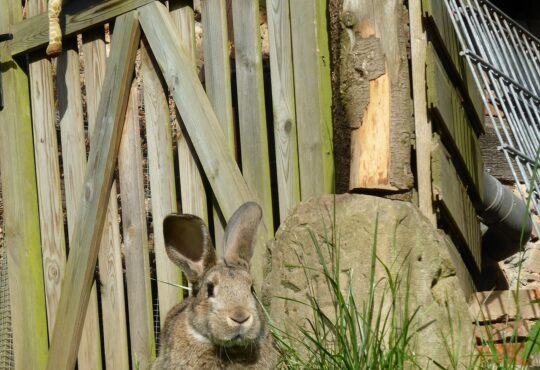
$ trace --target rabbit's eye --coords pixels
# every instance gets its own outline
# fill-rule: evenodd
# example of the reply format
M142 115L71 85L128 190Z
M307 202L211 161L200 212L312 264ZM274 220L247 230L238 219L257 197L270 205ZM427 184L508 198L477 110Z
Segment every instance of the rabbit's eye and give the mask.
M209 282L208 284L207 282L207 291L208 297L213 297L214 295L214 284Z
M256 295L256 292L253 285L252 285L250 289L252 294L255 295Z

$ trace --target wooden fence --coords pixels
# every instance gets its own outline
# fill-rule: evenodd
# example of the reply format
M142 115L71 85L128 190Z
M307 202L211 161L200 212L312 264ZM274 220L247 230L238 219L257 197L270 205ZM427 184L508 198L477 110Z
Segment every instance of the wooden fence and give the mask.
M20 0L0 0L0 33L13 33L13 41L0 44L0 57L5 107L0 113L0 153L13 334L15 369L95 369L146 369L156 356L155 324L163 323L166 312L182 298L182 290L166 283L181 283L181 273L166 257L160 222L170 212L195 213L212 224L218 252L224 224L238 206L248 200L257 200L264 209L264 222L253 266L257 282L261 281L264 245L294 204L303 199L332 191L333 174L330 82L325 2L306 0L268 0L266 8L269 36L270 89L264 87L259 0L234 0L229 18L225 0L201 0L201 17L204 39L204 84L197 77L195 61L195 12L190 1L168 1L168 7L156 0L73 1L65 6L61 22L65 36L64 53L53 62L44 56L48 28L45 0L28 0L24 16ZM231 71L229 40L234 39L234 75ZM154 303L159 301L159 314L153 315ZM177 120L181 129L173 130Z

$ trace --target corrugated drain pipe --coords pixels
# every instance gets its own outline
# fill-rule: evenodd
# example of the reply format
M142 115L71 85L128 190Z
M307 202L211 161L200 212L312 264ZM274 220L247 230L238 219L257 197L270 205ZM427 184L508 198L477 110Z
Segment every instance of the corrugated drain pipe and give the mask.
M479 213L482 222L485 226L482 238L482 243L483 253L496 261L500 261L518 252L523 245L529 240L532 230L532 220L529 212L526 212L526 204L502 184L495 178L486 172L484 172L484 197L482 207L483 208Z

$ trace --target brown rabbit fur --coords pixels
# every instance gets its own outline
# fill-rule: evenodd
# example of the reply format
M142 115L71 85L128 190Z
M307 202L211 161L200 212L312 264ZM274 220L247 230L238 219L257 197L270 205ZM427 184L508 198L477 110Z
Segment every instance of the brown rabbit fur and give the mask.
M192 285L193 294L182 303L174 307L167 316L161 336L160 354L154 365L152 370L185 369L271 369L275 367L277 357L263 311L254 295L253 280L249 273L249 262L253 253L253 242L257 228L261 219L261 209L256 203L250 202L240 207L231 218L225 232L225 247L224 258L218 261L206 227L201 219L192 215L169 215L164 221L164 234L168 257L181 268Z

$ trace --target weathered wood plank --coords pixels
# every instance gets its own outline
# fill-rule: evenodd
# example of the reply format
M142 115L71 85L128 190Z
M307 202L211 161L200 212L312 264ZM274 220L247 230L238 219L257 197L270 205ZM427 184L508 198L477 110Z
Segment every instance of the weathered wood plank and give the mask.
M106 215L106 209L110 193L128 97L132 79L135 57L140 35L140 31L136 14L132 12L117 18L113 41L116 46L111 51L96 121L97 125L93 135L84 184L84 191L79 204L78 216L74 227L69 256L57 315L64 319L56 322L53 333L47 366L49 370L66 370L74 367L82 329L83 320L91 289L91 285Z
M242 174L251 192L256 198L263 211L262 222L266 225L267 239L271 239L274 235L269 153L264 90L264 83L262 71L262 58L260 40L259 0L234 0L232 4L235 56L236 83ZM252 266L254 271L262 272L263 267L262 262L265 257L265 249L257 248L254 252Z
M344 16L347 28L342 37L342 58L341 69L342 93L346 114L353 131L351 135L351 162L350 189L378 189L392 191L407 191L412 188L414 181L411 168L411 138L413 130L412 107L410 96L410 80L407 55L408 32L403 20L406 14L402 0L393 0L373 1L369 0L351 0L344 3Z
M476 211L472 202L468 195L465 187L461 181L454 166L451 161L451 157L443 146L437 135L433 140L432 159L432 180L434 201L437 202L444 215L456 228L460 236L467 246L470 253L470 257L476 265L477 271L481 271L481 234L479 222L476 216ZM463 256L464 259L469 259L469 256Z
M30 91L33 122L34 144L34 151L36 158L36 169L40 218L41 237L47 306L48 328L51 333L56 317L56 311L60 295L61 284L64 273L64 264L66 257L60 176L58 157L58 148L56 128L55 101L53 86L52 66L50 60L46 59L40 54L32 54L29 61ZM28 12L30 16L38 14L47 8L47 2L43 0L28 1Z
M205 31L204 48L204 59L205 89L227 141L227 146L232 157L236 158L235 129L233 113L231 83L230 54L229 40L233 35L232 22L228 22L228 15L232 15L232 4L229 0L223 1L201 0L201 6L202 24ZM220 216L219 205L216 205L213 212L214 224L214 234L217 254L222 257L223 253L224 222Z
M119 180L122 209L123 240L125 249L127 304L129 316L131 355L132 366L136 369L149 369L155 358L155 345L149 258L143 175L143 165L138 104L138 84L135 80L131 88L125 123L120 146L118 163L119 169Z
M63 25L62 28L64 37L68 37L111 20L116 17L136 9L146 4L153 2L157 0L112 0L97 2L93 0L70 1L65 7L64 11L65 17L62 21ZM43 13L39 14L13 25L10 29L14 35L14 39L9 43L12 55L16 55L34 50L45 46L48 42L48 17L45 9Z
M272 101L273 105L275 149L280 221L284 220L295 205L300 202L300 183L298 161L298 149L294 83L292 56L290 9L290 0L269 0L267 6L269 38L270 44L270 57L272 89Z
M430 43L427 50L426 67L427 102L434 120L445 134L443 139L451 142L456 154L451 158L466 171L459 171L465 183L471 191L471 195L476 202L480 202L483 194L483 162L478 139L472 127L462 104L462 100L458 92L452 84Z
M176 40L174 27L166 10L161 4L154 3L146 6L140 10L140 21L154 55L174 98L192 143L225 218L229 219L237 208L246 201L255 200L228 150L225 137L220 127L219 123L201 84L184 49L179 46ZM262 280L262 260L253 260L253 267L254 275L258 288ZM261 225L256 248L260 250L264 249L267 233L265 225ZM174 65L168 62L175 59Z
M464 103L470 116L471 121L479 132L482 132L484 128L484 108L481 95L474 81L472 72L464 59L459 55L462 48L460 44L455 30L445 5L441 0L422 0L423 4L423 11L427 18L432 41L436 41L439 46L438 50L441 54L445 55L446 67L464 98Z
M235 154L234 128L231 87L228 37L226 11L226 5L224 1L201 0L202 14L202 23L205 31L204 48L204 54L205 64L204 68L206 92L219 121L221 127L227 139L227 146L232 154Z
M208 210L205 190L202 178L193 153L192 154L188 140L182 132L177 139L179 166L181 197L182 212L196 215L207 222L208 220ZM169 3L172 18L178 32L178 39L181 45L187 50L192 62L194 70L196 70L195 43L195 23L192 0L180 0ZM181 123L181 117L176 110L176 119Z
M58 105L60 120L62 151L68 232L69 240L71 239L78 210L78 205L83 188L84 169L86 164L86 154L85 137L83 123L83 115L82 98L80 82L80 69L78 48L74 41L65 41L64 46L65 52L58 57L57 76ZM78 366L79 370L94 369L101 369L101 344L96 283L93 283L86 313L78 356Z
M102 234L102 238L98 256L102 314L103 326L105 357L106 368L127 369L129 365L126 310L125 308L123 274L119 225L116 183L114 181L111 187L104 228ZM89 82L86 86L86 91L88 119L88 128L90 139L90 148L93 144L93 135L96 125L97 114L105 76L106 62L106 52L104 40L104 31L91 36L84 46L88 52L83 54L85 65L85 81Z
M262 58L260 40L259 0L237 0L232 2L234 25L236 84L237 88L240 146L241 152L242 174L248 185L257 198L263 210L263 218L269 233L268 237L273 238L273 222L272 199L270 179L270 166L264 90L264 83L262 71Z
M13 337L13 357L16 369L44 369L47 358L47 324L43 269L41 254L40 225L34 156L30 99L28 87L28 77L24 71L24 67L9 57L9 50L6 44L0 44L0 54L4 58L2 66L3 89L8 93L4 95L4 108L0 113L0 167L4 207L5 247L7 251ZM0 0L0 32L5 32L11 24L22 19L20 2L13 0Z
M409 7L410 30L411 44L411 65L415 130L416 178L419 203L419 207L422 213L430 220L433 225L437 225L433 207L431 177L431 152L432 126L427 114L427 100L425 83L426 73L425 67L427 47L427 36L423 27L421 10L421 0L409 0Z
M170 284L180 284L182 280L181 272L178 268L168 257L166 252L162 226L163 220L168 214L177 212L176 189L174 175L174 163L172 147L172 141L171 124L168 99L164 91L164 87L158 74L159 68L148 53L148 46L145 42L144 48L141 49L141 70L143 81L148 159L154 241L154 249L156 257L156 269L157 273L160 321L162 327L169 310L182 299L182 290Z
M298 137L299 162L302 200L333 191L334 171L333 163L331 101L330 62L328 44L326 2L309 0L295 0L290 2L291 31L292 41L295 91Z
M540 319L540 303L534 301L540 300L540 291L531 289L532 290L517 290L500 291L478 292L473 295L469 301L469 311L473 320L480 323L489 321L494 322L503 322L507 320L514 320L519 316L520 320Z

